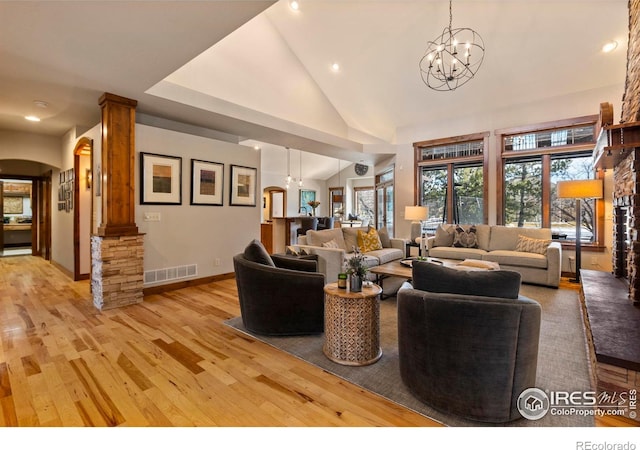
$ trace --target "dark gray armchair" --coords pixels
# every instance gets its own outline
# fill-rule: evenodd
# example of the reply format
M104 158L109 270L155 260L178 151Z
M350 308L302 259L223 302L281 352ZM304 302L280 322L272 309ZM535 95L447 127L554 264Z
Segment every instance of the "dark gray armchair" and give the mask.
M330 229L334 228L334 217L318 217L317 231L318 230Z
M288 257L270 256L259 241L255 240L242 253L234 256L233 261L243 323L246 329L257 334L270 335L297 335L322 333L324 329L324 292L325 278L323 274L317 272L317 261L312 259L296 259Z
M305 235L308 230L317 230L318 224L318 217L304 216L299 218L300 222L300 227L296 231L297 236Z
M541 307L536 301L518 295L521 275L510 271L488 271L466 272L425 262L416 262L413 266L413 288L409 285L399 289L397 296L399 361L402 381L416 397L434 408L472 420L496 423L507 422L522 418L517 409L517 400L522 391L535 385L541 314Z

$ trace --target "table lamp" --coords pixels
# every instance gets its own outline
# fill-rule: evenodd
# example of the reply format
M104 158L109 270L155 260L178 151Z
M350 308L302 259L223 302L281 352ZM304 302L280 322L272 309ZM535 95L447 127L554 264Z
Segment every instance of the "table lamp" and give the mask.
M404 218L412 221L411 226L411 242L417 242L417 239L422 237L422 221L426 220L428 215L428 207L424 206L406 206Z
M569 281L576 283L580 283L581 251L581 237L580 233L581 229L581 199L594 198L603 198L603 187L602 180L577 180L559 181L557 184L557 198L574 198L576 201L576 250L575 254L576 268L576 278Z

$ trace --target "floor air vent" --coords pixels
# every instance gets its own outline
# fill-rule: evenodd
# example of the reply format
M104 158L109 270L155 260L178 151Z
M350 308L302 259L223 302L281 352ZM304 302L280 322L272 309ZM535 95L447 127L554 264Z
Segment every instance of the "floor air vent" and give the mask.
M186 265L168 268L152 270L144 272L144 285L187 278L197 276L197 264L192 264L190 265Z

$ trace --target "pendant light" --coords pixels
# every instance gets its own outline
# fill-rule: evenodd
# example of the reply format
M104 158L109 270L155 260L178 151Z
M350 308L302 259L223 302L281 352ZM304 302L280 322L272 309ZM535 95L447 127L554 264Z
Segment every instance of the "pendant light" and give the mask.
M344 191L341 185L341 176L340 171L341 169L340 160L338 160L338 187L340 188L340 192ZM342 203L343 201L343 195L341 194L334 194L332 198L333 202L336 203Z
M287 151L287 170L286 185L286 189L289 189L292 178L290 174L290 151L289 147L285 147Z

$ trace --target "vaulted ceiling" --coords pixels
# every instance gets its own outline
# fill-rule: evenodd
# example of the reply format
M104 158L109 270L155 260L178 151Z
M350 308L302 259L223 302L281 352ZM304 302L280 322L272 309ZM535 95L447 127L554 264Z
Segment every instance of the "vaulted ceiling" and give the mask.
M483 38L486 48L485 61L474 79L454 92L436 92L423 85L417 66L428 42L440 34L450 18L447 0L300 0L300 9L294 12L285 0L274 1L61 1L0 1L0 129L60 135L75 125L90 127L99 122L98 98L104 91L139 100L138 112L227 132L230 139L258 141L356 161L374 162L385 156L366 151L367 144L395 144L398 131L463 116L480 115L554 97L624 83L628 23L627 1L473 0L453 2L453 27L473 27ZM603 54L601 45L613 39L620 43L613 53ZM42 121L36 124L24 121L25 114L40 114ZM34 99L48 102L46 110L34 105ZM341 65L338 72L330 70L334 61Z

